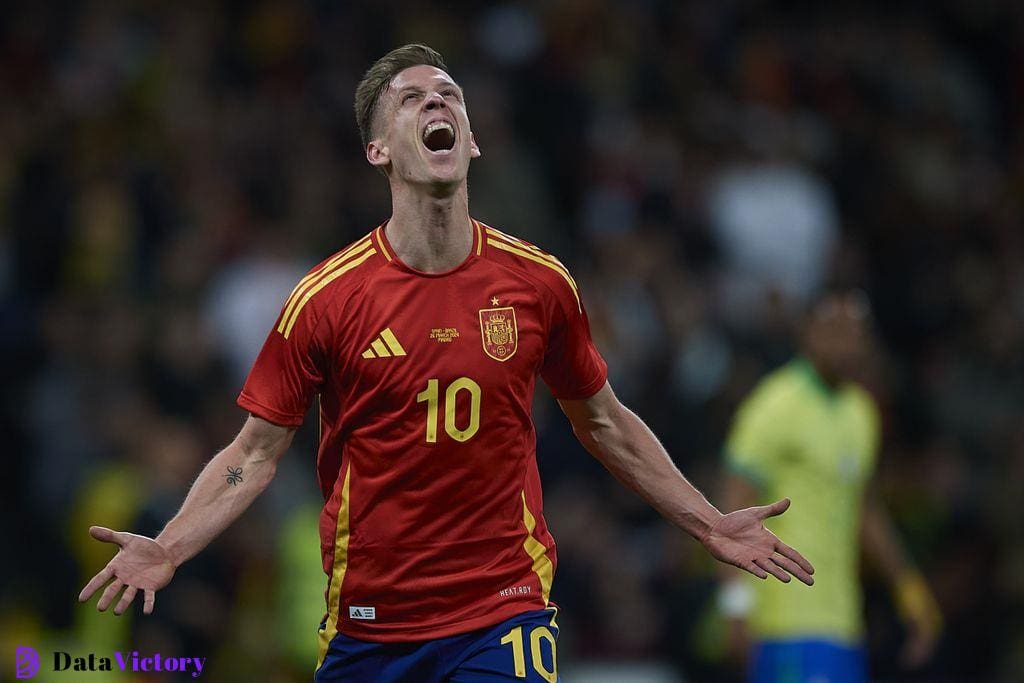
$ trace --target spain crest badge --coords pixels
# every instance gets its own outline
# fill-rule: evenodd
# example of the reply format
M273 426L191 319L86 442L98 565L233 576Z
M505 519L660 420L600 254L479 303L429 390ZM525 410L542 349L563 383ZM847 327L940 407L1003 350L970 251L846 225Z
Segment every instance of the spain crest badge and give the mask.
M479 310L479 315L481 334L484 351L490 357L501 362L506 361L514 355L517 349L518 336L517 331L515 313L513 307L502 307Z

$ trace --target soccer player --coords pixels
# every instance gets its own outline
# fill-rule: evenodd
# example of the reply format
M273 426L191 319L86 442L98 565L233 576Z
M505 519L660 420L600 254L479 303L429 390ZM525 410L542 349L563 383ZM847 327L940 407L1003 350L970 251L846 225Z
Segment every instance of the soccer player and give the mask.
M557 681L555 607L548 601L556 564L555 545L543 516L530 404L538 375L552 390L584 446L623 482L720 559L759 576L812 583L812 565L762 526L763 519L786 511L789 500L722 515L681 475L644 422L619 403L607 381L607 367L592 342L578 286L561 262L544 251L469 217L466 179L470 160L480 156L460 86L450 77L440 54L423 45L406 45L387 54L369 69L355 91L356 116L368 162L387 176L393 203L391 218L310 271L289 296L237 400L250 414L238 437L204 467L177 514L155 539L97 527L89 530L96 539L116 543L121 550L81 591L83 602L105 585L97 609L123 613L141 590L146 614L152 611L156 592L171 580L176 567L196 554L238 517L266 487L310 404L317 398L321 430L316 475L325 501L320 520L327 612L319 630L318 681Z
M857 292L831 292L816 302L804 319L801 335L802 356L764 378L739 408L724 452L729 473L723 500L727 505L749 505L786 491L797 504L794 512L769 524L772 530L798 543L813 558L820 576L813 591L795 591L781 585L751 585L738 575L723 586L720 603L731 620L732 648L741 651L752 640L748 663L749 680L754 683L798 683L803 682L858 683L866 680L858 564L861 542L867 557L890 580L898 612L909 628L903 663L914 667L929 657L939 633L942 618L930 591L899 542L885 510L870 483L879 444L878 411L869 394L851 379L864 359L869 337L867 302Z

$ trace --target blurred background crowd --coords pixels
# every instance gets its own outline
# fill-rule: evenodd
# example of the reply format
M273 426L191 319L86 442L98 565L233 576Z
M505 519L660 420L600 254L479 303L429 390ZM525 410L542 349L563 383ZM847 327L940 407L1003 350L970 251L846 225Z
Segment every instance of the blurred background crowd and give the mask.
M682 469L712 497L722 475L720 449L736 404L761 376L793 355L796 314L826 285L859 286L872 301L877 339L875 395L882 407L885 437L879 472L882 493L945 613L946 627L937 655L922 671L902 672L894 656L903 637L884 586L866 575L869 643L876 680L1024 681L1024 51L1024 4L993 0L848 4L591 0L507 2L175 2L98 1L6 4L0 15L0 318L4 385L0 432L7 450L2 499L11 506L0 599L3 652L19 644L78 652L131 648L209 659L210 680L308 681L323 604L315 519L319 502L313 467L315 427L305 426L268 492L249 513L158 594L156 616L112 618L75 602L81 585L112 553L86 535L90 523L154 534L175 510L202 463L233 437L245 417L233 400L285 297L307 268L385 220L390 207L386 183L365 163L351 111L355 84L373 60L406 41L439 48L465 91L482 158L473 162L469 183L473 216L553 251L574 270L617 393L652 425ZM561 605L559 655L563 675L588 662L631 662L693 681L737 680L725 655L711 558L614 481L577 444L543 388L536 407L547 519L558 542L559 567L552 598Z

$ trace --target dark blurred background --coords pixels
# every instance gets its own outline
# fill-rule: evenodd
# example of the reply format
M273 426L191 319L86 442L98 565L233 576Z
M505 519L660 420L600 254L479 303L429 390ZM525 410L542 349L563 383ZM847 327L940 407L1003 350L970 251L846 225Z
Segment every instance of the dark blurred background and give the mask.
M441 50L466 93L482 155L469 173L473 216L559 254L577 276L616 390L659 434L678 463L704 491L715 492L721 473L719 452L734 407L761 376L791 356L795 313L825 285L863 287L875 311L880 350L875 394L884 412L885 440L879 474L886 501L945 613L946 631L935 660L920 672L901 671L895 658L903 635L884 586L866 575L871 667L876 680L1024 681L1024 131L1024 4L990 0L841 4L592 0L487 3L183 2L109 1L5 4L0 16L0 309L4 385L0 432L7 453L2 495L9 505L0 626L6 672L17 644L82 653L126 649L209 658L204 679L219 681L309 681L324 587L316 539L315 428L304 428L269 491L249 513L160 592L154 617L101 615L74 600L82 584L112 553L86 535L90 523L154 534L175 511L202 462L232 439L245 417L233 400L282 303L305 269L383 221L391 210L386 184L364 161L351 109L354 85L372 61L397 45L418 40ZM543 390L536 407L547 516L559 545L559 569L552 598L562 606L559 658L565 680L597 680L593 664L610 680L737 681L724 656L710 557L624 490L583 452Z

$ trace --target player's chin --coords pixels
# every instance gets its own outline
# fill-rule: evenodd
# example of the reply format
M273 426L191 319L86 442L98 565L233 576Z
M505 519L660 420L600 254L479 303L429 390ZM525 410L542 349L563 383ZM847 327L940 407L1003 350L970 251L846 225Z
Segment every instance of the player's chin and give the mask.
M443 157L428 158L426 161L426 174L431 183L452 184L457 184L463 181L466 177L468 168L468 164L460 163L460 160L454 155L447 155Z

